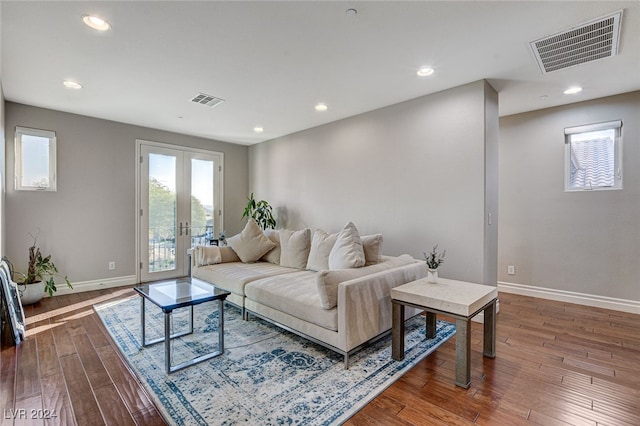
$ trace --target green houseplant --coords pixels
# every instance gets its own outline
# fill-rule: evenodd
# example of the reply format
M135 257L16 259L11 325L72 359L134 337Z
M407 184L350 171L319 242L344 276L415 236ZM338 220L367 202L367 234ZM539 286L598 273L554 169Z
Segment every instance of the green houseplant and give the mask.
M437 269L443 262L446 254L446 250L439 252L437 250L438 246L437 243L429 254L425 253L424 254L426 264L428 273L427 278L430 283L437 283L438 278L438 274Z
M57 290L55 279L56 276L60 275L58 269L51 259L51 255L43 256L37 246L37 237L30 234L33 239L33 243L29 250L29 260L26 274L23 274L23 278L19 284L27 286L43 283L43 293L45 292L52 296ZM64 280L69 288L73 288L66 274Z
M251 193L244 211L242 218L253 218L263 230L270 228L275 229L276 225L276 221L273 216L272 207L268 202L264 200L256 201L253 193Z

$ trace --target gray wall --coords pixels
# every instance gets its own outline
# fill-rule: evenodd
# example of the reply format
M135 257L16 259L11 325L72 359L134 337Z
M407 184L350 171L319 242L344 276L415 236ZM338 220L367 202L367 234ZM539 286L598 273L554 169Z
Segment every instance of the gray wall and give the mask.
M5 140L5 104L2 86L2 82L0 77L0 257L5 256L5 244L6 240L5 235L5 191L6 181Z
M6 189L6 255L14 261L17 270L23 270L27 261L27 249L31 242L28 233L41 229L39 244L45 253L51 253L58 267L75 282L81 282L135 275L135 194L136 138L222 152L225 156L225 186L224 190L225 228L230 233L239 232L243 225L240 219L248 192L248 147L230 144L56 111L6 102L6 134L7 176L13 176L15 125L57 131L57 156L58 192L38 192L14 191L12 182ZM107 263L114 259L118 268L114 271L107 271Z
M446 260L440 272L442 276L496 285L497 250L494 243L487 243L487 238L497 240L497 226L485 229L486 209L494 208L493 215L497 216L497 177L488 180L494 187L492 196L485 193L485 156L497 154L497 94L486 82L481 81L409 101L252 146L249 151L250 187L258 198L266 198L276 209L279 226L294 229L305 227L321 228L328 232L337 232L349 221L354 221L361 234L382 233L384 237L384 253L392 255L407 253L419 259L435 244L447 251ZM493 138L492 147L486 153L485 140L488 136Z
M543 288L636 301L640 301L640 195L640 91L626 94L549 109L500 118L500 215L499 238L499 281ZM608 121L618 119L623 120L623 190L607 191L564 192L564 127ZM516 265L516 276L507 275L507 265Z

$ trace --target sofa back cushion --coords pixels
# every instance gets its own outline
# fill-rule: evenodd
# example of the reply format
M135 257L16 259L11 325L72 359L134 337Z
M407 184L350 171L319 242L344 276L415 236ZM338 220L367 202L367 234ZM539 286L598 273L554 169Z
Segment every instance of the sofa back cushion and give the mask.
M334 270L352 268L358 268L365 265L365 256L361 240L356 226L350 221L340 232L333 247L330 252L328 265L330 270Z
M285 230L279 230L281 254L280 255L280 265L282 266L300 269L305 269L309 255L311 239L311 233L309 228L297 231Z
M313 235L311 245L308 261L306 267L307 270L317 271L329 269L329 256L337 238L337 234L328 234L322 230L317 229Z
M256 261L265 254L277 246L270 239L266 237L259 225L252 219L250 219L241 233L234 236L228 239L228 244L238 255L241 261L245 263L251 263Z

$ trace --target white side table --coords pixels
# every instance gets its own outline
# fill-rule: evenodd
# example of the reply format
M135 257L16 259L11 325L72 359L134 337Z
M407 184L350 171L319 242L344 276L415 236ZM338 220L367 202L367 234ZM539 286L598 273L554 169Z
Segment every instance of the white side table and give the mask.
M433 338L436 334L436 314L444 314L454 317L456 321L456 375L455 384L467 389L470 385L470 371L471 339L470 320L479 313L484 311L484 327L483 356L495 359L495 330L497 291L497 287L439 278L437 284L430 283L424 278L391 289L392 307L392 357L396 360L404 360L404 324L405 320L404 305L420 309L426 311L426 338Z

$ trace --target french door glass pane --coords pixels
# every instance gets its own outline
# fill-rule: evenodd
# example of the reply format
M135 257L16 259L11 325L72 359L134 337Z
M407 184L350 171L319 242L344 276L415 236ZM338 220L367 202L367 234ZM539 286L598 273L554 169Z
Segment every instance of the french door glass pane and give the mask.
M176 237L177 211L176 176L176 157L168 155L149 153L149 160L149 272L155 272L172 270L176 269Z
M213 187L214 181L214 162L209 160L194 159L191 159L191 246L200 245L208 245L209 240L214 238L214 191Z

